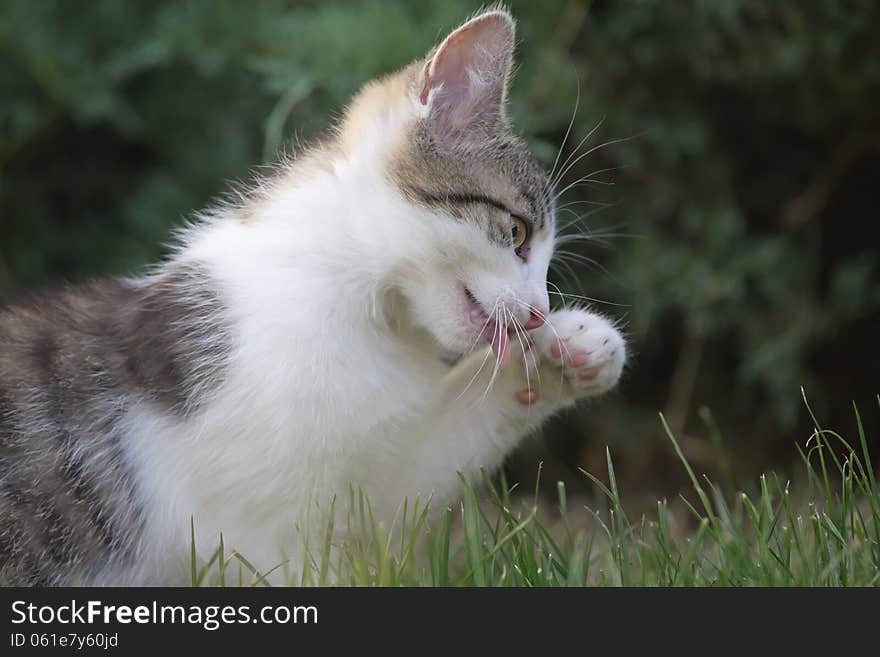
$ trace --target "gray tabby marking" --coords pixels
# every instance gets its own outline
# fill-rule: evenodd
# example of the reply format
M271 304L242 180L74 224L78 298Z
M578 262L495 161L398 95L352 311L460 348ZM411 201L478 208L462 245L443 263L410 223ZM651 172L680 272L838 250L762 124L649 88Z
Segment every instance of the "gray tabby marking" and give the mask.
M117 563L121 567L133 563L143 526L142 505L121 444L125 439L124 414L136 404L155 404L180 416L192 413L222 381L230 337L223 306L205 273L194 268L179 267L142 282L109 281L95 282L13 302L0 309L0 578L13 585L61 585L89 581Z

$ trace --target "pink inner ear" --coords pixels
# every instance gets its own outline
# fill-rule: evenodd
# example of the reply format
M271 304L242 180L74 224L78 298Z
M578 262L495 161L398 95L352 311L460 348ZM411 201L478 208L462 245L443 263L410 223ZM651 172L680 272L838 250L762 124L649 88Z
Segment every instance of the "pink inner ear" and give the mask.
M424 85L419 96L420 103L427 105L432 90L442 87L444 96L448 98L448 105L454 106L474 101L470 96L482 94L487 96L480 105L488 108L493 100L499 111L503 96L503 90L510 65L514 41L514 28L512 19L504 13L492 12L475 18L448 36L424 69ZM488 83L479 90L473 89L471 73Z

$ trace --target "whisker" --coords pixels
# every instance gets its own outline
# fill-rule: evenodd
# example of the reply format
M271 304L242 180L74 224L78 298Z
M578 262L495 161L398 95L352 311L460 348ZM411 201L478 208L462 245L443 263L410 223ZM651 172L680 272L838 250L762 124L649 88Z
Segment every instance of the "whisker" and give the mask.
M525 339L535 372L538 378L538 382L540 385L540 372L538 367L537 358L535 354L534 343L522 323L517 320L515 320L521 330L524 339ZM530 304L525 303L525 307L529 309L530 313L533 313L540 317L544 323L547 323L546 314L541 311Z
M549 293L557 295L563 298L573 298L590 302L603 304L611 306L630 308L631 304L624 304L606 301L596 298L557 291L548 291ZM558 291L558 286L554 286Z
M554 188L568 172L574 166L582 159L601 149L615 144L627 142L641 137L644 133L631 136L609 140L603 143L593 147L580 155L564 168L553 183Z
M557 206L556 213L565 213L574 217L574 219L561 223L557 228L557 235L563 234L565 230L574 225L580 225L582 229L592 232L584 222L588 218L611 207L615 207L619 204L617 202L611 203L595 202L587 200L576 200ZM578 205L585 205L596 206L588 211L580 213L571 208Z
M514 329L514 332L521 349L523 356L523 363L525 370L527 389L529 396L531 396L532 391L528 364L526 360L526 349L520 333L519 323L514 314L508 310L507 315ZM526 338L526 342L528 342L528 338Z
M464 395L481 373L491 353L491 349L489 349L479 367L468 383L457 397L455 401L457 401ZM470 348L466 353L468 354L472 353L479 341L480 337L491 319L491 318L498 306L499 300L496 301L491 314L487 314L487 318Z
M627 284L610 271L598 261L583 254L565 250L555 252L554 257L559 257L560 262L568 262L570 261L585 265L588 268L600 274L617 285L623 287L627 287Z
M560 208L559 211L570 214L576 218L560 226L558 236L565 230L574 225L578 225L590 216L606 209L603 207L601 208L596 208L588 212L581 214L576 213L575 211L568 208ZM590 230L585 226L581 226L585 230Z
M488 325L491 319L492 315L495 311L500 300L496 300L495 304L492 309L491 313L487 314L486 320L481 327L481 328L474 341L466 353L472 353L476 347L483 332Z
M562 280L562 282L573 288L578 288L578 277L574 269L571 264L564 260L558 260L554 259L549 263L550 270L557 274Z
M552 332L563 353L568 353L568 349L567 345L553 325L548 316L542 313L530 304L517 300L531 311L537 312L543 319L545 324ZM561 358L560 379L560 395L564 382L565 360ZM537 362L533 361L535 364L536 372L538 372Z
M580 93L580 84L579 77L576 76L576 81L577 85L576 90L576 99L574 109L569 123L566 132L558 150L554 163L548 178L552 180L564 148L570 135L574 123L576 118L579 107Z
M562 209L577 205L581 205L585 204L597 206L607 207L611 207L617 205L617 203L602 202L598 201L584 199L580 199L567 202L557 207L557 209Z
M555 194L553 198L554 201L558 199L570 190L578 186L585 184L593 184L607 186L615 186L614 182L597 179L592 177L593 176L606 172L623 168L624 167L613 167L592 172L574 181Z
M500 363L503 353L500 349L495 355L495 363L493 369L492 374L482 397L484 403L488 395L496 380L498 373L500 370ZM503 303L499 304L496 303L495 320L495 328L493 332L493 344L497 336L500 340L500 332L505 329L501 322L499 322L500 317L499 316L504 307Z
M455 401L458 401L467 391L478 377L482 371L491 354L492 354L491 350L487 350L484 358L479 367L472 377L468 383L461 392L456 398Z
M604 246L608 246L607 239L615 239L628 238L639 239L641 236L628 233L613 233L591 232L586 234L578 233L571 233L556 235L557 244L562 244L581 241L593 243Z
M521 331L523 337L528 348L528 355L531 357L533 366L540 386L540 372L534 348L533 342L523 325L513 316L514 327ZM543 321L546 324L553 330L552 326L549 325L546 314L532 305L519 299L515 299L515 302L527 309L531 313L538 315ZM524 361L525 359L525 349L524 351ZM526 367L529 365L525 362Z
M564 162L560 170L554 178L551 178L551 187L555 188L557 184L561 181L562 177L569 169L569 163L572 157L576 156L581 147L588 141L603 124L605 120L604 116L587 134L578 144L569 155Z
M561 249L554 252L553 257L562 260L569 260L586 265L589 267L594 267L598 270L608 274L607 269L596 260L584 254L573 251Z

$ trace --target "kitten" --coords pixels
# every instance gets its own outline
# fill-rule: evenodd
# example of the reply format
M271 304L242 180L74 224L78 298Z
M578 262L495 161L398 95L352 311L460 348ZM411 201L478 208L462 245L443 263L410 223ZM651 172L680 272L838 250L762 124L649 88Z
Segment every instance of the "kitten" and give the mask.
M257 184L239 203L211 209L187 230L173 256L144 278L94 282L10 303L0 311L0 568L9 583L27 585L97 584L106 585L180 584L187 581L191 517L200 536L219 536L264 570L279 562L285 546L295 545L294 521L315 501L346 500L351 486L363 487L379 517L391 519L404 497L433 495L435 507L457 495L459 471L473 478L481 467L496 468L520 440L554 412L615 386L625 362L625 343L607 319L580 308L549 312L546 276L554 245L554 191L546 175L510 129L504 108L514 46L514 22L504 10L489 10L460 26L424 59L365 87L352 102L333 137Z

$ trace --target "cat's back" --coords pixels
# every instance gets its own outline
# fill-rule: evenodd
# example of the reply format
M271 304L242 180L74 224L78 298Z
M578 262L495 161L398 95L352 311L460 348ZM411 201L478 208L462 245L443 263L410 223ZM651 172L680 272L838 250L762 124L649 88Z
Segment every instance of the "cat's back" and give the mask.
M69 387L70 377L80 378L82 366L94 357L94 351L108 355L114 329L108 323L112 316L111 309L124 304L129 292L121 281L110 280L91 282L77 286L53 288L22 293L2 303L0 309L0 390L22 402L33 399L38 389L48 388L57 393Z
M14 584L40 585L72 583L89 579L98 566L96 557L107 562L125 542L117 498L125 487L118 475L120 457L113 439L114 404L108 402L113 390L119 390L119 371L111 346L113 330L108 324L111 309L125 300L125 285L113 280L70 288L41 291L19 296L0 307L0 567L6 580Z
M220 376L223 329L215 324L219 302L196 271L177 271L138 281L106 280L22 295L0 306L0 573L9 583L31 585L90 583L107 577L107 573L135 560L134 550L143 527L143 509L126 449L127 414L134 405L147 403L172 414L186 414L198 401L198 393ZM218 351L214 361L204 355L210 348Z

